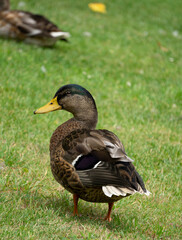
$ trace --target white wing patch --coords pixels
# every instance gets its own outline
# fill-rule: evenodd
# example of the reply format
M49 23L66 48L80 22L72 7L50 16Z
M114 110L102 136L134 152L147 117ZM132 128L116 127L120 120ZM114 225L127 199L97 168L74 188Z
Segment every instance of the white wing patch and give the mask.
M76 159L73 160L72 164L75 168L75 166L80 157L84 155L81 154L77 156ZM97 166L102 162L100 161L94 165L93 168L93 169L97 168ZM87 169L84 169L84 171L87 171ZM91 169L88 169L89 172Z
M70 35L68 32L51 32L50 34L51 36L56 38L57 37L63 37L67 38L71 36Z
M42 31L42 30L30 28L30 30L29 28L30 33L26 35L31 36L37 35L43 32Z
M100 160L93 168L93 169L96 168L97 168L97 167L101 162Z
M126 196L126 193L125 193L120 189L116 187L112 186L103 186L102 189L105 195L109 197L112 197L112 195L121 196L119 195L123 196Z
M23 20L24 20L25 23L35 25L37 22L33 19L29 17L25 16Z
M83 154L81 154L77 156L75 160L73 160L72 165L75 166L75 165L78 160L82 155Z
M138 190L140 191L137 191L133 189L123 188L111 186L102 186L102 189L105 195L109 197L112 197L112 195L119 196L126 196L128 194L132 195L133 194L137 193L137 192L141 194L144 194L148 196L150 195L150 192L148 190L145 192L141 189Z

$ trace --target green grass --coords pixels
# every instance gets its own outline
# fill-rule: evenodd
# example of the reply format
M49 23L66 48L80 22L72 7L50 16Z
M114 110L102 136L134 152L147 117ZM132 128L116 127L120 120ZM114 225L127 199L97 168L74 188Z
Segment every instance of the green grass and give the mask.
M172 1L168 0L132 1L127 0L103 1L107 6L107 14L104 15L92 12L87 7L89 0L73 1L69 0L41 1L23 1L27 4L22 9L43 14L48 17L64 30L71 33L70 44L58 42L54 48L42 48L8 40L0 40L0 84L1 103L0 107L1 119L1 154L0 158L1 170L0 186L1 196L0 213L1 225L0 229L1 239L135 239L181 239L181 224L180 220L181 202L181 169L182 151L181 147L182 125L182 18L181 12L182 4L180 0ZM135 160L134 164L146 183L147 189L153 193L150 197L135 195L124 199L116 203L112 215L113 221L109 223L99 220L107 213L107 204L98 204L88 203L80 200L79 207L80 217L72 217L73 205L72 196L61 187L53 178L49 164L49 140L56 127L70 117L69 113L59 111L45 115L33 115L34 110L48 102L60 86L70 83L75 83L86 87L93 95L96 100L99 113L98 128L104 128L115 132L124 144L127 154ZM12 8L18 8L18 1L13 0ZM84 36L83 32L91 32L91 37ZM43 65L47 72L41 71Z

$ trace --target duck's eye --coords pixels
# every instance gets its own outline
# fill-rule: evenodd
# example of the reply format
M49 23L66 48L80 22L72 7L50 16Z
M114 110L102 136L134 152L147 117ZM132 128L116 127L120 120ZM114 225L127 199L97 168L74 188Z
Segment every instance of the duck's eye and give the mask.
M66 91L66 95L68 95L72 93L70 91Z

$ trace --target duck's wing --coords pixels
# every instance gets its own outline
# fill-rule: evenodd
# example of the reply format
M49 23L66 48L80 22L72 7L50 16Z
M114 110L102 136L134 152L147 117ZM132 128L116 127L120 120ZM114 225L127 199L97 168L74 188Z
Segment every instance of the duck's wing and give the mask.
M45 36L50 36L61 39L66 41L69 36L69 32L65 32L59 29L56 25L46 18L44 16L36 14L33 14L29 12L21 11L17 11L22 23L22 27L25 27L26 31L28 28L28 35L34 35L41 34Z
M61 30L54 24L46 18L43 16L24 11L13 10L11 11L4 11L0 13L0 20L7 24L7 29L9 29L9 37L12 37L17 38L21 40L33 38L45 39L43 43L42 41L42 45L44 45L46 39L51 39L53 40L49 43L54 43L55 41L60 39L61 40L67 41L68 36L69 38L69 33Z
M120 195L125 196L128 194L132 194L136 192L148 194L148 191L146 190L142 179L135 169L130 158L126 154L123 146L115 134L106 130L82 130L82 132L78 133L75 131L65 138L62 144L65 151L65 155L64 157L67 161L73 165L82 183L86 187L102 187L103 192L110 197L113 195Z

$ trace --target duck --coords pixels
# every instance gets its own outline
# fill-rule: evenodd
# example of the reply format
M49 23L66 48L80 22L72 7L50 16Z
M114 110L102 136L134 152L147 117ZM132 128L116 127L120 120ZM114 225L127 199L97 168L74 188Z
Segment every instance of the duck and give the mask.
M62 40L67 42L70 34L61 30L53 23L45 17L41 15L36 14L26 11L14 10L10 10L10 4L9 0L0 0L0 36L2 37L19 40L19 41L23 41L30 44L34 44L40 46L49 47L54 45L58 40Z
M123 145L117 136L111 131L104 129L96 129L98 118L98 114L96 104L94 99L90 92L80 85L74 84L68 84L59 88L50 102L34 111L34 114L42 114L58 110L66 110L74 116L60 125L54 132L50 140L50 162L52 173L56 181L60 184L73 195L73 200L74 206L73 215L78 215L78 200L81 199L89 202L108 203L108 211L105 220L111 222L111 213L114 203L122 198L127 197L136 193L144 194L148 196L150 192L146 190L144 182L132 163L133 161L126 153Z

